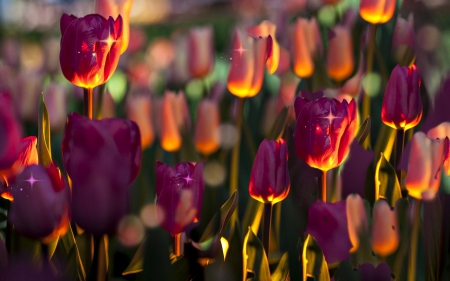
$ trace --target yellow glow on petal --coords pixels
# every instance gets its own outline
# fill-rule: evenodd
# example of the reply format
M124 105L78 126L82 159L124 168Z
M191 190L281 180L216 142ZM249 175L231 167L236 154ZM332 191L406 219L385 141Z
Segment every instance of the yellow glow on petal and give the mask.
M225 261L226 257L229 247L229 244L227 240L223 237L221 237L220 241L221 241L222 249L223 251L224 259Z

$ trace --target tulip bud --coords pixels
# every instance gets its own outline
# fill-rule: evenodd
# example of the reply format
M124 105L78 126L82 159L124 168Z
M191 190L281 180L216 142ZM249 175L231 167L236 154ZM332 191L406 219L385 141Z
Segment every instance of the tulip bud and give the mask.
M415 126L420 122L422 115L422 103L420 93L420 85L421 81L416 67L414 65L411 67L404 67L396 66L393 70L386 88L385 94L383 99L381 115L383 123L395 129L400 129L407 130Z
M385 23L391 19L394 13L396 5L396 0L361 0L360 5L360 14L363 19L370 23L374 24L378 24Z
M199 104L197 110L197 120L195 130L195 141L194 139L196 150L205 155L208 155L218 150L220 146L220 116L218 106L215 102L208 100L202 100Z
M0 170L2 169L9 168L14 162L17 158L18 153L20 148L21 130L13 112L13 108L11 99L8 95L4 93L0 93Z
M129 119L135 122L138 126L140 131L141 139L141 145L143 149L147 148L153 143L154 139L154 133L152 121L152 111L151 100L149 96L140 95L142 96L129 96L127 100L127 114Z
M67 111L67 95L65 87L62 85L54 83L51 83L49 87L46 92L45 96L46 106L49 114L51 130L54 131L59 131L63 129L65 125L66 121Z
M157 204L164 209L163 221L161 226L173 235L183 232L185 227L191 223L196 219L200 219L201 211L203 200L204 185L203 176L203 162L195 165L188 162L178 163L174 168L157 161L156 180Z
M395 59L399 63L401 62L408 66L414 61L415 57L415 52L414 54L415 46L415 42L414 25L413 14L411 13L406 20L398 16L394 30L392 42L392 51L393 49Z
M339 166L345 159L348 155L350 145L355 135L357 119L356 114L356 104L353 98L349 104L345 99L341 102L335 99L321 98L315 100L311 100L301 97L297 97L294 104L297 118L297 123L294 137L297 156L305 161L310 166L325 171Z
M337 26L332 29L330 36L329 45L327 56L327 71L329 76L333 79L337 81L341 81L347 78L352 74L354 67L354 61L353 46L351 34L350 30L342 26Z
M264 74L264 64L267 58L267 49L272 50L272 40L268 38L267 39L263 38L253 39L237 29L233 37L231 65L229 70L227 83L228 89L232 94L242 98L245 97L254 97L260 90L263 82Z
M371 237L372 248L375 253L379 255L384 257L389 255L393 253L397 248L399 243L399 234L397 218L395 211L391 210L388 204L385 200L378 200L375 204L373 212L372 239Z
M266 66L270 74L274 74L278 67L280 59L280 47L276 39L276 25L269 21L266 20L262 22L257 26L254 26L247 29L248 34L254 38L260 38L258 37L266 38L271 37L272 43L272 49L267 51L271 53L268 56L266 62Z
M441 166L444 160L444 146L445 142L438 139L434 140L429 138L422 132L418 132L414 136L412 140L408 166L408 172L404 182L409 195L417 199L432 200L435 196L439 189L441 174Z
M287 197L290 189L290 184L289 171L287 166L288 154L288 148L283 138L278 141L269 141L265 138L260 145L254 161L250 176L249 191L251 197L263 203L270 203L274 204L283 200Z
M105 18L111 17L116 18L121 15L123 22L123 27L122 44L120 53L123 54L126 50L128 46L130 37L130 28L129 19L132 6L134 0L119 0L119 3L117 3L117 0L96 0L95 13L99 14Z
M177 122L176 111L174 107L176 96L173 92L167 91L164 95L162 106L162 122L160 140L162 148L167 151L171 152L179 150L181 146L182 141L179 127Z
M443 122L434 128L430 129L427 134L428 137L432 139L437 139L444 140L445 144L444 165L443 163L444 170L447 175L450 175L450 148L447 143L446 138L450 138L450 122Z
M212 70L214 61L213 36L213 31L212 26L207 26L200 28L191 28L189 31L189 38L188 63L189 69L191 76L197 78L201 78L205 76Z
M359 237L365 234L368 230L368 222L364 202L359 195L355 194L351 194L347 196L346 203L346 210L348 225L349 236L352 243L353 247L349 252L354 252L358 249L359 245Z
M66 233L69 222L69 190L55 165L54 164L47 168L41 166L33 165L26 167L22 173L16 179L16 184L10 189L14 197L8 218L18 233L33 238L39 238L45 242L49 242Z
M89 88L93 88L106 82L113 74L118 64L122 43L122 33L123 28L122 17L119 15L115 21L110 16L108 20L97 14L91 14L81 18L78 18L72 15L63 14L60 23L62 37L61 41L60 60L61 68L65 78L78 87Z
M133 121L115 118L110 118L99 120L91 120L76 113L69 115L62 142L62 153L65 168L72 181L72 209L75 222L84 229L96 235L101 235L115 231L118 223L127 210L127 188L137 176L141 163L141 141L138 127Z

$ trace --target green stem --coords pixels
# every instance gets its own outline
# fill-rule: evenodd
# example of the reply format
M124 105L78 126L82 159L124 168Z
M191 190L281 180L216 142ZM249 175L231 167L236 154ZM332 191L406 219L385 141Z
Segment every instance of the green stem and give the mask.
M270 238L271 221L272 217L272 212L273 206L271 202L269 203L264 203L264 212L263 216L264 216L263 224L263 228L262 239L263 245L267 259L269 258Z
M405 133L404 129L398 129L396 133L395 145L394 158L394 167L400 186L402 186L402 173L401 169L398 168L403 152L404 146ZM404 194L403 189L402 192L403 197L406 197L407 194Z
M418 240L420 224L420 215L421 207L422 203L421 200L415 200L414 213L414 217L413 224L411 232L410 247L410 251L408 263L409 270L408 271L408 281L415 281L416 279L416 264L417 256Z
M94 118L93 117L93 88L84 88L84 93L83 110L83 114L90 119Z

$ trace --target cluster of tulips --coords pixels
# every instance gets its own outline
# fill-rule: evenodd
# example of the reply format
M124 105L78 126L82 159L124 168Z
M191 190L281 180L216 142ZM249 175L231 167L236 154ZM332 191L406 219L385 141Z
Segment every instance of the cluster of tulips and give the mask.
M130 67L126 101L120 104L129 118L101 118L106 87L134 39L128 22L133 1L97 0L94 14L79 17L63 13L60 22L61 35L59 59L63 76L75 86L84 90L82 114L75 112L62 116L66 119L60 146L62 166L54 159L51 125L54 105L41 96L37 105L38 135L23 137L23 125L15 108L19 98L0 82L0 193L7 212L7 221L0 247L0 280L106 280L117 277L117 269L130 280L248 280L331 280L426 280L444 280L449 277L446 267L450 234L445 212L450 206L450 199L439 191L442 174L450 174L450 123L432 120L434 111L428 112L428 132L407 133L417 128L424 114L422 83L414 55L415 43L412 15L406 20L398 16L393 34L392 47L396 64L386 85L380 111L374 110L371 84L382 84L373 77L377 26L390 22L396 10L395 0L362 0L359 9L360 17L371 25L362 33L359 69L355 69L353 30L358 18L357 10L349 9L339 23L328 30L328 40L323 40L323 28L315 18L297 18L286 38L281 37L275 24L266 20L257 25L233 31L227 76L213 79L215 66L214 35L212 26L190 28L185 36L178 34L154 48L153 69L139 62ZM267 110L261 117L264 137L256 151L245 113L264 92L266 80L275 77L280 81L278 97L267 101ZM116 236L123 245L133 247L134 258L127 258L125 267L117 260L107 262ZM165 84L162 97L147 94L150 74L177 82ZM190 78L200 83L199 97L193 101L179 89ZM379 117L383 123L374 149L371 140L371 123ZM190 115L196 115L195 129L191 129ZM138 197L154 194L154 202ZM30 250L38 244L38 256ZM136 209L140 217L129 214ZM222 119L232 120L224 125Z

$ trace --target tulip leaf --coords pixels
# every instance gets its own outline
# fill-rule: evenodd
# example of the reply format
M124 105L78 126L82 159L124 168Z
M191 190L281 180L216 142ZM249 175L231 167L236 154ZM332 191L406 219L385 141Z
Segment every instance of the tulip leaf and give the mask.
M330 277L328 271L328 265L326 261L322 251L317 243L314 238L309 234L304 246L304 252L306 259L306 273L307 276L313 276L314 280L325 281L330 281Z
M379 155L383 152L385 157L388 161L389 160L392 152L392 149L394 145L396 134L396 130L382 123L379 131L378 138L377 138L374 151L375 151L375 155Z
M439 195L437 195L433 200L429 201L423 201L423 205L424 213L423 222L425 250L426 272L426 280L438 280L440 259L440 252L442 248L441 241L441 233L442 211L442 207Z
M340 263L339 267L335 272L333 276L334 280L337 281L359 281L359 277L357 271L353 270L352 265L350 261L344 261Z
M276 269L273 273L272 276L272 280L278 280L283 281L288 280L289 274L289 257L287 252L285 253L284 253L280 260Z
M249 226L247 234L244 239L243 246L243 256L248 258L246 261L244 260L246 271L254 274L253 280L266 281L271 281L271 279L269 267L269 263L267 259L266 255L261 242L257 236L253 232Z
M264 204L262 204L258 201L253 199L254 198L249 198L244 215L243 219L242 224L243 229L247 229L249 227L253 228L252 229L253 233L257 234L258 232L262 216L264 207Z
M381 156L377 164L375 171L375 181L376 195L377 193L376 199L382 198L386 199L390 206L393 207L398 199L402 197L401 192L401 188L394 169L390 163L388 162L383 153L381 153Z
M50 135L50 121L46 105L44 99L42 92L39 99L39 109L38 132L38 148L37 146L39 163L46 167L52 163Z
M237 221L234 221L233 230L230 237L228 242L229 244L229 249L228 249L225 261L225 265L230 271L230 278L226 280L235 281L240 281L244 280L244 277L246 273L244 266L244 262L242 252L243 254L243 246L242 235L240 227Z
M231 280L231 274L230 269L226 267L223 255L222 253L223 251L221 245L219 251L217 251L217 255L214 258L214 262L208 264L205 268L205 280L207 281L212 280L210 281L223 280Z
M65 263L67 267L67 271L71 272L77 276L76 280L82 280L82 281L86 279L86 275L85 271L80 255L77 243L76 242L71 226L69 226L67 233L63 236L59 237L58 243L55 249L54 254L55 258L52 260L57 260L65 256Z
M130 263L127 268L126 268L122 274L123 275L135 274L136 273L142 272L143 268L143 259L145 243L146 239L144 239L136 251Z
M144 244L143 265L143 273L142 280L156 280L165 281L174 280L175 276L174 268L171 263L170 256L170 236L167 231L166 231L160 227L157 228L147 229L146 234L147 238Z
M360 145L364 145L363 144L370 132L371 128L371 121L370 116L368 116L359 128L357 132L355 137Z
M268 138L270 140L278 140L282 136L286 126L289 114L289 107L284 107L278 115L270 131Z

